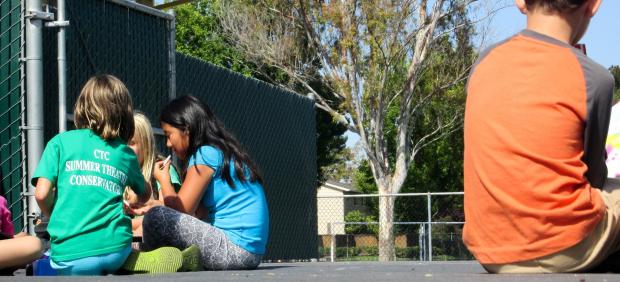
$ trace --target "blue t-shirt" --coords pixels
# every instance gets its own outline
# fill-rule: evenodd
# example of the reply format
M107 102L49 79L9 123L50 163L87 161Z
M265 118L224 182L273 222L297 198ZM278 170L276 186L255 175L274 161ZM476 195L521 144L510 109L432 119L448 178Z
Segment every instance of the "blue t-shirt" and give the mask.
M230 160L230 174L235 185L233 189L222 177L222 171L224 162L223 153L220 149L210 146L202 146L190 158L188 164L188 170L194 165L206 165L213 169L214 173L201 201L209 212L206 221L224 232L231 241L249 252L260 255L264 254L268 237L269 223L268 209L262 185L257 182L249 182L249 170L245 167L246 177L246 182L240 181L235 175L233 159Z

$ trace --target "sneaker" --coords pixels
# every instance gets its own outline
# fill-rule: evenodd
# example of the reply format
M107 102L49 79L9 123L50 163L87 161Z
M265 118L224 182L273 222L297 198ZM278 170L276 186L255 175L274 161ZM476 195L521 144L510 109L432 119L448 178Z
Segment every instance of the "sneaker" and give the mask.
M179 249L172 247L162 247L152 251L146 252L132 252L127 259L122 267L123 269L131 272L146 273L171 273L179 271L183 263L183 257L181 252Z
M182 255L183 261L181 269L178 271L188 271L186 272L195 271L201 271L200 250L197 245L193 245L189 247L182 251Z

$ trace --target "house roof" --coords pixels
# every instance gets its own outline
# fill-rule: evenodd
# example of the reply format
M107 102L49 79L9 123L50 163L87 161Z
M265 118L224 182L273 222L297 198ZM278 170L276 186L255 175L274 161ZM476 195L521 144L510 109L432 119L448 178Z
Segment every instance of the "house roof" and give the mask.
M343 183L338 181L332 180L328 180L321 186L323 187L331 189L340 191L345 192L359 193L359 191L352 185L348 183Z

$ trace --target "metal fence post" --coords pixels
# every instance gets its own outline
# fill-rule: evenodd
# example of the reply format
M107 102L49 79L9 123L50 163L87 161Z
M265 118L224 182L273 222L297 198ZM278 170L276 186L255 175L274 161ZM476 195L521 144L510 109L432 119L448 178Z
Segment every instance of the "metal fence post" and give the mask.
M58 57L57 59L58 63L58 106L59 132L65 132L67 129L67 111L66 100L67 88L66 81L67 83L66 55L66 26L68 26L65 15L65 0L57 0L57 20L53 25L58 26L57 39L58 51L57 49Z
M41 0L26 0L25 20L26 46L26 111L27 123L23 128L27 133L27 171L26 182L28 182L34 172L42 154L44 143L43 128L44 124L43 117L43 64L42 39L43 19L49 19L50 15L41 10ZM34 235L34 226L32 223L32 217L40 211L34 197L34 187L28 183L28 192L26 195L28 198L28 216L31 217L28 222L28 232Z
M425 228L426 228L424 223L421 223L418 231L419 235L418 241L419 243L419 260L421 261L425 261L426 259L425 252L426 254L426 241Z
M170 101L176 98L176 51L175 47L176 33L176 27L175 18L172 19L167 22L168 32L168 57L169 89L169 101ZM175 12L171 9L171 16Z
M20 56L21 60L20 67L20 85L21 91L20 95L21 99L20 103L21 105L20 128L25 128L26 124L26 106L25 102L26 98L26 90L25 79L26 75L25 66L25 60L22 58L26 58L25 41L25 25L26 19L24 16L26 13L26 3L22 0L20 4L21 8L20 15L21 15L20 50ZM22 230L28 231L29 223L28 211L29 201L29 197L25 196L28 192L30 186L25 179L28 174L27 166L26 142L27 139L23 131L20 132L21 137L22 179L22 201L22 221L23 225Z
M431 220L432 222L431 215L431 194L427 192L427 216L428 232L427 236L428 240L428 261L432 261L432 229Z
M336 241L336 237L333 231L332 224L331 222L328 222L328 226L327 224L328 229L328 233L331 234L330 251L330 261L333 262L335 261L335 255Z
M427 215L426 219L422 218L418 221L404 221L394 222L395 224L419 226L418 231L417 251L420 261L433 261L433 226L457 225L461 226L465 223L461 221L448 221L444 220L434 221L432 201L433 196L441 196L464 195L464 192L425 192L421 193L405 193L381 195L377 194L361 194L339 195L317 195L317 199L364 199L371 198L376 199L380 197L415 197L423 202L423 196L427 201L426 207ZM337 256L336 247L336 234L332 234L336 225L335 224L367 224L371 224L371 221L353 222L334 222L328 223L324 220L319 222L326 225L328 229L327 235L332 236L332 257L331 261L335 261ZM346 257L365 256L371 256L363 251L358 254L354 253L347 253ZM459 253L459 258L468 259L472 258L467 254L465 258L459 245L458 250L451 250ZM328 211L319 205L317 208L320 214L327 213ZM451 239L460 240L459 232L457 235L452 234L449 236L459 236ZM438 245L439 250L445 247L443 244ZM359 212L367 212L366 210L359 208ZM412 242L407 241L407 246L409 247ZM417 206L422 203L416 201L415 204ZM416 229L408 229L414 233ZM340 261L347 258L341 257ZM440 208L438 212L444 211ZM415 259L415 257L410 258Z

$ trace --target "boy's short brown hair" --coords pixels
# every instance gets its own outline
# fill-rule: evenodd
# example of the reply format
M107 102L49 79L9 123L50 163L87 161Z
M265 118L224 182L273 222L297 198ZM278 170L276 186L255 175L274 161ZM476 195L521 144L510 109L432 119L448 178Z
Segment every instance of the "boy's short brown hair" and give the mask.
M111 140L119 137L127 142L132 138L134 131L133 109L132 100L126 87L119 79L111 75L98 75L90 78L83 87L75 105L74 112L74 121L76 128L89 128L102 138L106 140Z
M527 7L531 10L540 7L550 11L562 12L572 10L580 7L589 0L525 0Z

